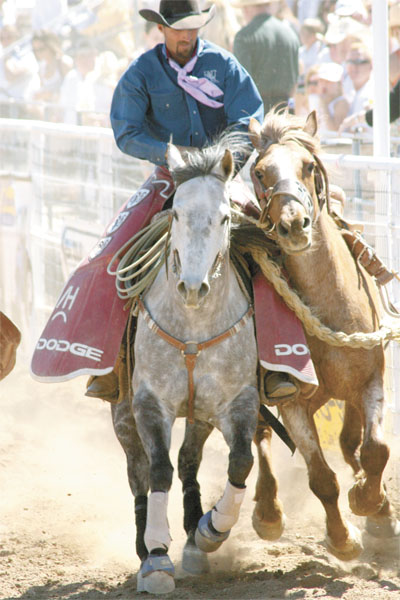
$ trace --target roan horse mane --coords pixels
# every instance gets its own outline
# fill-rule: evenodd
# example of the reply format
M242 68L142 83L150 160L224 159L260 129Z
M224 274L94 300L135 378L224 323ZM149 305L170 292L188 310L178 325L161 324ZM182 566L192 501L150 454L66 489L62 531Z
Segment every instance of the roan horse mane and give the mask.
M223 181L224 177L218 175L214 172L221 161L226 150L229 149L236 158L250 155L252 149L248 143L247 135L234 131L223 134L212 140L209 145L201 150L193 150L188 154L185 165L175 168L172 172L175 185L178 187L185 182L197 177L206 176L212 174Z
M303 146L313 155L320 153L320 143L318 137L310 135L305 128L304 119L288 113L287 110L282 111L269 112L262 126L261 135L261 142L262 150L266 150L270 145L275 143L280 144L286 144L291 141Z

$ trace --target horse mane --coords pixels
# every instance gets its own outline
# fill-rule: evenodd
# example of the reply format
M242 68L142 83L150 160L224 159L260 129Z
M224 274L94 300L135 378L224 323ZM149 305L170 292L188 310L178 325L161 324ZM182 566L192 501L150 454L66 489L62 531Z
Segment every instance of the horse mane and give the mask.
M229 149L233 155L235 163L250 155L252 150L247 133L229 130L212 139L209 144L201 149L191 151L188 155L185 165L174 169L171 173L176 187L187 181L200 176L206 176L212 174L218 177L214 172L221 161L226 150Z
M291 114L285 109L278 110L273 108L266 115L262 126L261 135L261 145L265 151L272 143L283 144L292 141L304 147L313 155L317 155L320 151L320 141L318 137L311 135L304 130L305 123L303 118Z

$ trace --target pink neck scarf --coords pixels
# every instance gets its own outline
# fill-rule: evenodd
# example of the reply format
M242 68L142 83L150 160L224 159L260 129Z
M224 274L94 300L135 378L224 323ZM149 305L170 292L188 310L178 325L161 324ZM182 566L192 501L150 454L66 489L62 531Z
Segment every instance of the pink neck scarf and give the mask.
M213 97L220 96L223 92L220 88L205 77L199 78L194 76L188 75L193 69L197 61L198 55L197 53L182 67L171 58L168 56L168 61L171 67L178 73L177 80L179 86L201 103L213 108L219 108L223 106L223 103L212 99Z

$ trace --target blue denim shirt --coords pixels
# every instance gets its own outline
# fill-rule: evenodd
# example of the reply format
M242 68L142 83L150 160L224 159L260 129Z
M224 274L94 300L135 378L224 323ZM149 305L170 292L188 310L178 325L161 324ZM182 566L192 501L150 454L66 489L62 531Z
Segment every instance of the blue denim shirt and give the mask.
M232 54L207 41L199 40L198 59L191 74L197 77L206 77L215 83L223 90L223 95L214 99L225 103L221 108L211 108L198 102L177 84L177 73L168 63L164 44L160 44L143 54L133 61L122 76L114 92L110 115L116 143L122 151L132 156L149 161L158 165L166 165L165 156L167 145L171 138L174 144L184 146L202 147L210 140L230 126L237 130L247 132L250 116L262 122L263 118L263 107L261 98L251 77Z

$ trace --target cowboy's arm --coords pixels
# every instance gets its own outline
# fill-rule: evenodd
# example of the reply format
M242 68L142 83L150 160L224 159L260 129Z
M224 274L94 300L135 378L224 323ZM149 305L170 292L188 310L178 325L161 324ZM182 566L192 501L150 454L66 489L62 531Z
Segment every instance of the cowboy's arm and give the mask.
M110 118L116 142L121 151L134 157L152 162L158 165L165 165L165 156L167 144L150 135L145 128L146 114L149 108L150 100L145 81L141 71L130 67L121 78L114 92L111 108Z

